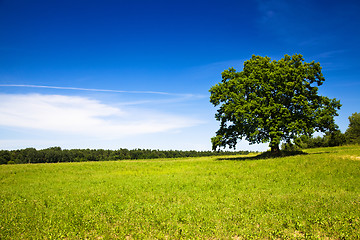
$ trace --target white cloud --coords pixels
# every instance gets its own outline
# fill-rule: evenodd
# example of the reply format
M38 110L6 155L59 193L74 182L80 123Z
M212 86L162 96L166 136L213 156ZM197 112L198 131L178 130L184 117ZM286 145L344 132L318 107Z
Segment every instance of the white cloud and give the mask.
M103 139L114 139L126 136L153 133L162 132L194 126L200 124L200 121L192 118L147 110L135 108L124 108L114 107L96 100L83 97L76 96L29 94L0 94L0 126L27 129L31 129L53 133L67 135L77 135Z

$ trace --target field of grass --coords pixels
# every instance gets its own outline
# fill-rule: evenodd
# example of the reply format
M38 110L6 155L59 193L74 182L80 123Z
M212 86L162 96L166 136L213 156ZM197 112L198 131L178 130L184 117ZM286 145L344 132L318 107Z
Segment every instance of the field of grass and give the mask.
M310 154L270 159L257 159L241 156L237 158L213 157L105 162L5 165L0 165L0 239L174 239L333 239L360 239L360 146L345 146L341 147L306 150Z

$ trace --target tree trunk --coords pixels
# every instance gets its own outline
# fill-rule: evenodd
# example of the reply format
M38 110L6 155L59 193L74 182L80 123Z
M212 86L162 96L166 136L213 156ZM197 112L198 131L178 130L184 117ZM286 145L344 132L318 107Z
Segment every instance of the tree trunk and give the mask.
M279 145L274 145L276 146L271 146L271 153L274 154L278 154L280 151Z

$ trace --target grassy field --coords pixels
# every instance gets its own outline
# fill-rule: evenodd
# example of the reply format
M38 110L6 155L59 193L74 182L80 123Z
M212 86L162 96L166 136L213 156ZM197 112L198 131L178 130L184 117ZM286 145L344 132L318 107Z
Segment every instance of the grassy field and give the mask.
M360 146L345 146L341 147L306 150L310 154L271 159L256 159L244 156L225 158L214 157L106 162L44 164L0 165L0 239L172 239L319 239L360 239Z

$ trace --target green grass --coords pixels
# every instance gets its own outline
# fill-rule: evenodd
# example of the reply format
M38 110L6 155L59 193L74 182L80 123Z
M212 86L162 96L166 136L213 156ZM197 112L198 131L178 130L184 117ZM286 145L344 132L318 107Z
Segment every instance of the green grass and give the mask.
M127 161L44 164L0 165L0 239L194 239L313 239L360 239L360 146L346 146L341 147L306 150L310 154L270 159L235 158L231 156L229 160L220 160L216 157Z

